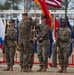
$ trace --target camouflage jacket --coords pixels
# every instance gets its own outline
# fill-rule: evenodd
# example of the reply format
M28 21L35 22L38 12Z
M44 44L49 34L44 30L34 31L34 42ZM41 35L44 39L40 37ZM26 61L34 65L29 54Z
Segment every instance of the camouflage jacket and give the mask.
M45 45L49 45L49 38L50 34L49 36L50 28L47 24L41 24L39 30L40 28L39 32L40 31L39 35L37 37L39 45L40 44ZM42 40L42 41L41 42L41 40Z
M10 47L15 45L16 38L17 34L17 30L15 28L11 27L9 28L7 28L7 45Z
M63 28L59 28L59 35L60 39L59 44L61 48L62 45L62 47L66 46L70 46L71 38L71 30L67 27Z
M23 20L18 24L19 34L19 40L23 40L21 41L26 40L24 41L29 40L30 40L30 36L31 32L30 34L31 30L31 24L30 26L31 23L27 20Z

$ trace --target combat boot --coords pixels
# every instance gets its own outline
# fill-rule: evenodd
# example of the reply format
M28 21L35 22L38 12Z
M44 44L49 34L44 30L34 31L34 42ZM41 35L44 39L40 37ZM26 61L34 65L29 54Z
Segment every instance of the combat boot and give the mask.
M63 69L65 68L61 67L62 68L58 71L56 72L60 73L63 73Z
M21 69L20 72L24 71L23 70L23 67L21 65Z
M63 72L63 73L67 73L67 71L66 67L64 67Z
M23 67L23 72L28 72L27 68L25 67Z
M37 70L37 72L41 72L43 68L43 66L39 66L41 67Z
M32 70L29 66L28 71L29 72L33 71Z
M10 71L13 71L13 66L10 66Z
M2 71L9 71L10 69L10 65L7 65L7 68Z
M42 72L46 72L46 66L43 66Z

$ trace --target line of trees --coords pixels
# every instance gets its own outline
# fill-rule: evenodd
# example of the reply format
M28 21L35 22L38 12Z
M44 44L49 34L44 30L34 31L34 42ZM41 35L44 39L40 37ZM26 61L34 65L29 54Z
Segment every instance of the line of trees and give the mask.
M0 10L11 10L9 9L18 10L19 9L18 5L23 2L20 0L5 0L5 3L3 4L0 3Z
M26 9L31 10L31 9L34 9L34 3L33 0L5 0L5 3L4 4L1 4L1 2L0 2L0 11L2 9L2 10L10 10L10 9L13 9L13 10L19 10L19 4L23 5L24 8L24 2L26 2ZM65 6L67 6L67 9L70 2L73 4L74 4L74 0L62 0L62 8L61 9L65 9ZM58 10L49 6L48 8L52 10ZM70 9L74 8L71 4ZM37 5L37 9L40 9L40 7ZM67 4L66 3L67 3ZM66 4L66 5L65 4ZM60 9L59 10L60 10Z

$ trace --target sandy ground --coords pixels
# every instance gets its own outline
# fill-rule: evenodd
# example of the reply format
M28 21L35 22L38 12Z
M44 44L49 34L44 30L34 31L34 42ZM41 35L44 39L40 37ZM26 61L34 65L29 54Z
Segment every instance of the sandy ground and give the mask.
M47 72L36 72L36 70L40 67L38 65L34 65L32 69L32 72L20 72L20 68L19 65L14 65L14 71L3 71L3 69L7 67L6 66L5 64L1 64L0 67L0 75L74 75L74 67L68 67L68 69L67 73L57 73L57 72L59 69L59 67L56 68L48 67Z
M36 72L36 70L39 68L39 65L38 64L35 65L35 63L32 69L32 72L20 72L20 67L19 64L16 64L14 65L14 70L13 71L3 71L3 69L5 69L6 68L6 64L4 64L2 63L0 64L0 75L52 75L53 74L53 75L74 75L74 66L69 66L68 69L67 73L57 73L58 70L59 70L60 67L58 65L57 68L53 68L53 67L48 66L47 72ZM17 52L17 55L15 55L15 61L19 61L19 53ZM2 51L0 50L0 61L2 61L3 60L3 57L2 56L3 56ZM72 63L72 60L74 60L74 58L72 59L72 56L69 58L69 63ZM37 55L35 54L35 58L34 59L35 62L38 62ZM51 59L49 59L49 62L52 62L52 58ZM74 55L74 52L73 52L73 55ZM73 63L74 64L74 62ZM74 50L73 50L74 51ZM17 58L16 57L17 57Z

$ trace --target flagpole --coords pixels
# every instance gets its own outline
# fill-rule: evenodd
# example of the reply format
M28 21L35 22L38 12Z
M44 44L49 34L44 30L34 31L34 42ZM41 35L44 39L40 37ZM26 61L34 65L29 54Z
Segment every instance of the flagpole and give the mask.
M68 0L65 0L65 17L66 19L67 12L68 4Z
M34 2L34 16L36 19L36 4L38 3Z
M26 13L27 12L26 7L26 0L24 0L24 13Z
M36 20L36 4L38 3L34 2L34 17ZM34 36L35 38L36 32L34 31L34 32L33 38ZM35 31L35 26L34 24L34 29Z

